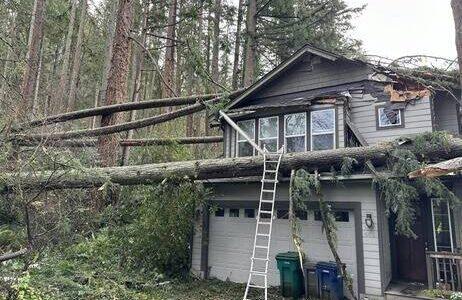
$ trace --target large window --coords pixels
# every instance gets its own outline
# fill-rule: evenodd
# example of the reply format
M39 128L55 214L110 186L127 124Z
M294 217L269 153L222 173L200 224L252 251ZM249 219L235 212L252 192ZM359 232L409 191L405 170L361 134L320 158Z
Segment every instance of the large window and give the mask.
M448 201L441 199L432 199L432 216L434 239L434 245L435 243L434 251L444 251L453 252L454 250L453 231L451 211Z
M311 150L320 150L333 149L335 145L335 109L327 109L325 110L319 110L311 112Z
M296 152L301 152L306 151L306 113L298 113L285 116L285 147L287 153Z
M387 114L385 110L385 107L381 107L377 108L377 113L378 127L381 128L398 127L402 126L402 111L400 110L395 110L397 111L392 110L391 112Z
M238 134L237 135L237 156L242 157L249 156L253 156L255 151L253 147L242 135ZM255 120L250 120L241 121L237 122L237 124L248 136L250 138L254 141L255 141Z
M278 136L279 128L278 123L279 117L269 117L267 118L263 118L259 119L259 146L263 149L265 146L268 151L272 152L276 152L278 149Z

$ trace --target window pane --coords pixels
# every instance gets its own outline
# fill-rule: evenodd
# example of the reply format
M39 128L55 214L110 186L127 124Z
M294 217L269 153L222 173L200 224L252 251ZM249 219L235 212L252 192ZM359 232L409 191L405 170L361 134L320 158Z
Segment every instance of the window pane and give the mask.
M299 137L294 137L286 138L286 151L287 153L298 152L304 152L305 150L305 136L301 136Z
M232 208L231 210L230 208L229 215L231 217L239 217L239 209L236 209Z
M278 150L277 147L277 139L268 139L266 140L260 141L260 146L263 150L264 148L262 147L266 147L266 149L270 152L276 152Z
M306 131L306 122L305 113L297 113L299 114L295 114L286 116L285 121L285 132L286 136L293 135L304 135Z
M397 111L399 112L396 114L396 119L392 123L386 114L384 108L380 108L378 109L379 125L380 127L384 127L397 125L401 125L401 111Z
M215 216L218 217L224 217L224 214L225 212L223 208L217 208L215 212Z
M247 142L238 142L238 156L241 157L249 156L253 156L253 146L252 146Z
M330 132L334 131L335 115L334 110L330 109L329 110L325 110L315 111L311 112L311 129L312 133L317 133Z
M255 120L244 120L246 121L241 121L237 122L238 126L252 139L255 139ZM238 138L238 140L243 141L241 140L245 140L245 138L241 135L239 133Z
M277 210L277 218L280 219L288 219L288 210Z
M245 209L244 211L246 219L247 218L254 218L255 216L255 210L253 209Z
M259 138L268 138L277 137L278 135L278 117L272 117L268 118L263 118L259 120L260 124L259 134Z
M312 144L311 146L312 150L322 150L333 149L334 147L334 134L325 134L321 135L313 135L312 138Z

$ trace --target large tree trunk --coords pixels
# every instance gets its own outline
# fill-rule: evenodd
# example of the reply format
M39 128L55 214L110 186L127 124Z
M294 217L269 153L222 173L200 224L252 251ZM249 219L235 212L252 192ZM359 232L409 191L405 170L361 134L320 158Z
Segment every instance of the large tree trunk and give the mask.
M40 46L39 64L38 65L37 76L32 105L32 111L33 115L36 115L38 103L38 100L40 85L42 73L43 63L44 49L46 48L44 44L45 44L45 42L42 36L42 42Z
M247 15L247 36L245 60L244 86L250 86L253 82L255 78L256 60L256 17L257 0L249 0Z
M69 22L68 31L66 36L66 40L61 68L60 77L58 88L55 93L54 105L62 110L66 111L69 104L68 99L65 95L67 95L67 91L69 74L69 65L71 53L71 49L73 33L74 29L75 17L77 9L77 0L71 0L71 8L69 18Z
M457 52L459 68L459 74L462 74L462 1L460 0L451 0L451 5L453 13L453 16L455 24L455 43ZM459 77L461 89L461 98L459 99L462 99L462 75ZM460 107L459 110L459 115L462 115L462 107Z
M170 0L167 29L166 44L163 75L165 81L162 85L162 97L165 98L173 97L174 95L173 89L174 83L175 64L174 60L175 52L176 23L177 11L177 0Z
M239 61L241 45L241 30L243 15L243 4L244 0L239 0L238 8L237 25L235 39L235 43L234 56L233 67L232 84L232 88L235 89L238 87L239 83L239 73L240 75Z
M144 67L144 48L146 48L147 36L147 27L149 8L149 1L145 0L145 3L143 12L143 16L141 39L142 46L137 46L136 48L134 70L132 94L132 102L137 104L140 100L141 83L142 75L142 71ZM129 146L124 146L122 150L122 165L127 165L129 160L129 156L130 150ZM136 119L136 110L130 111L130 116L129 121L132 122ZM133 139L133 130L129 130L126 135L126 139Z
M75 47L73 65L71 77L70 81L69 94L69 98L68 102L67 111L73 111L75 108L75 99L77 91L78 79L80 69L82 54L82 43L85 25L86 20L87 8L87 0L81 0L81 12L78 32L77 39Z
M2 73L2 77L0 81L0 101L6 100L7 90L6 92L7 86L9 82L10 64L10 60L12 60L15 49L17 31L16 27L16 14L13 12L11 12L11 19L9 23L10 29L10 34L9 39L10 45L7 50L6 57Z
M28 49L26 57L26 61L21 88L22 98L22 111L25 112L30 111L32 104L32 99L37 76L39 59L40 45L42 36L45 10L45 0L35 0L34 5L29 33L28 45Z
M108 18L108 24L106 36L105 49L105 60L103 68L103 72L101 84L100 95L100 103L105 103L105 99L108 82L109 74L111 68L111 64L113 49L113 41L115 33L116 21L117 20L116 15L118 10L118 6L119 0L114 0L108 2L110 12Z
M221 0L215 0L214 12L213 27L213 38L212 61L212 65L211 74L212 80L216 83L219 83L220 78L219 77L220 73L219 72L219 54L220 34L220 30L221 8ZM219 88L215 83L214 87L215 92L218 92Z
M120 103L127 98L127 91L129 68L130 52L131 44L130 33L133 17L133 0L119 0L119 6L117 16L117 21L113 44L113 52L107 87L105 97L105 104L108 105ZM100 156L102 166L113 166L117 164L119 150L118 147L118 135L111 134L100 137L98 149ZM120 123L121 115L117 113L102 116L101 121L101 127L112 126Z
M257 156L255 157L232 158L174 162L132 166L84 169L74 170L58 170L34 173L12 174L3 174L1 179L7 188L13 188L12 183L20 184L22 188L31 189L49 189L84 188L104 185L109 181L115 184L125 185L148 184L161 181L167 178L188 178L194 180L201 180L223 178L234 178L244 176L261 176L263 167L263 157ZM395 146L392 142L371 146L286 154L282 158L280 169L283 174L289 174L291 170L303 168L310 172L317 170L321 172L325 171L329 172L333 168L340 169L345 156L356 160L360 166L369 161L378 166L384 164L389 153L396 149L406 149L419 154L419 157L429 157L447 159L462 156L462 139L452 139L447 146L436 145L423 152L410 145Z

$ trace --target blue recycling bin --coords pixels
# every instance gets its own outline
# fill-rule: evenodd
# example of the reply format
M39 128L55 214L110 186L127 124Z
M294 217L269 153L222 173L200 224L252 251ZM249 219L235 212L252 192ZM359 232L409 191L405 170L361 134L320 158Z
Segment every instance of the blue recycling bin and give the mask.
M344 299L343 288L343 278L339 274L338 269L336 263L332 262L320 262L316 264L316 274L318 281L318 289L319 295L321 299L338 300Z

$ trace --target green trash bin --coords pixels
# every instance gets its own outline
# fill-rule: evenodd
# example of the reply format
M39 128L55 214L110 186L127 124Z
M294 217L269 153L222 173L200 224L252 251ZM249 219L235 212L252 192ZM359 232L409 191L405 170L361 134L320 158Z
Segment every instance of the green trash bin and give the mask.
M280 274L280 284L283 297L291 297L294 299L298 299L303 293L304 289L303 278L303 274L301 269L300 264L299 256L297 252L287 252L283 253L280 253L276 255L277 266Z

